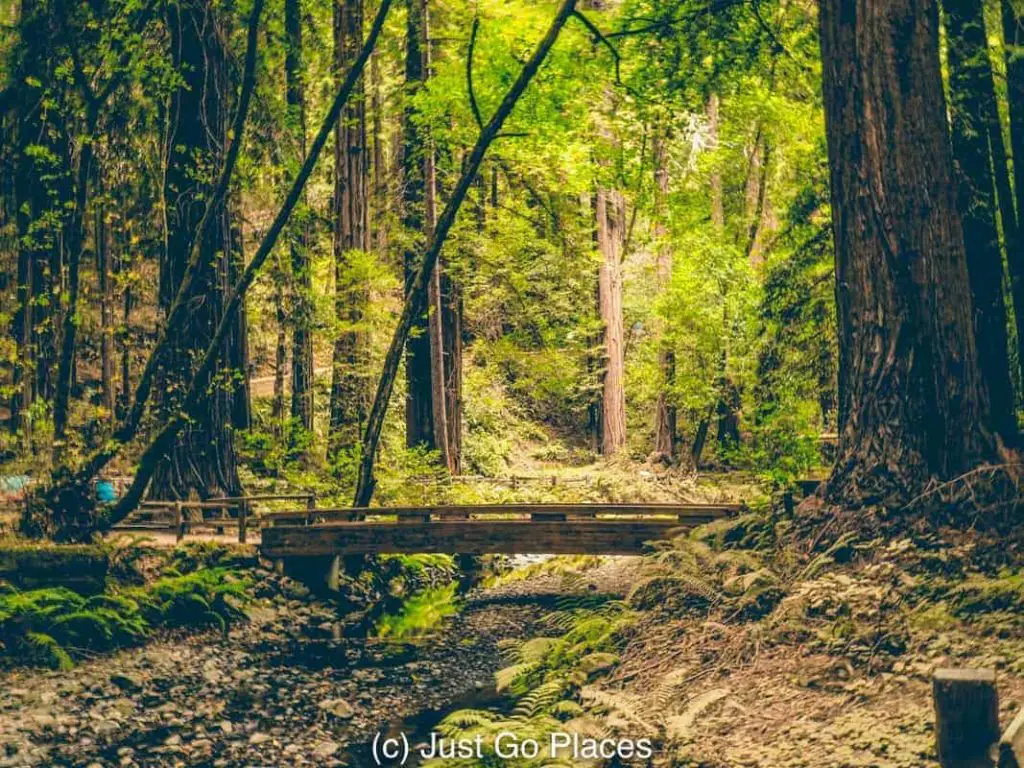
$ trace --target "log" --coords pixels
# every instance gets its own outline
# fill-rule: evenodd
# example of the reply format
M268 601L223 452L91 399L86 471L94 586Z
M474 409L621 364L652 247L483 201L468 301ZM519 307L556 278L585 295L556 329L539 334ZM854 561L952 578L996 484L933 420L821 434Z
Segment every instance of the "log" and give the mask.
M991 766L990 749L999 741L998 698L995 683L995 672L990 669L940 669L935 672L933 679L933 695L936 719L936 738L938 757L943 768L974 768L978 766Z

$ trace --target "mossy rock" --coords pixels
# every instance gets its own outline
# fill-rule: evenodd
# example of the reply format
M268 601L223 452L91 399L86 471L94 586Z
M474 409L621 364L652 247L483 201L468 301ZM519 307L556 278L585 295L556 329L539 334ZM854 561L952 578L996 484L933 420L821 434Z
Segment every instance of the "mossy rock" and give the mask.
M0 578L24 590L28 590L59 586L69 587L83 594L101 593L105 587L109 561L107 552L101 546L81 545L36 544L16 542L0 545Z

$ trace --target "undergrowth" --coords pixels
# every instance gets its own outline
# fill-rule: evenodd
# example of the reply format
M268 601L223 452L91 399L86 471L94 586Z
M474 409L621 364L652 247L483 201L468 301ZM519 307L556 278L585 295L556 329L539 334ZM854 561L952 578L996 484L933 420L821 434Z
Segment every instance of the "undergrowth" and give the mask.
M142 643L155 629L185 627L226 629L229 624L244 617L247 583L224 568L204 568L185 575L167 576L147 586L120 590L87 598L63 587L24 591L11 588L0 596L0 648L12 662L61 669L69 669L76 659Z
M446 618L457 613L459 608L456 594L457 584L453 582L443 586L426 590L415 595L403 602L398 612L381 616L377 623L376 633L379 638L391 640L403 640L421 637L437 629Z

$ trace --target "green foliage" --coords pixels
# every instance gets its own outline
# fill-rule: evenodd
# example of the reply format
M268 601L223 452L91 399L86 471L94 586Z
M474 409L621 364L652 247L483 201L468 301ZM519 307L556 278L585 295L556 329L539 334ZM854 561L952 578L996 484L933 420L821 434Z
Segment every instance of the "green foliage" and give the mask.
M71 665L73 657L84 652L103 652L139 644L157 627L208 627L225 630L229 623L244 618L247 582L235 577L227 569L203 569L184 576L166 577L148 586L86 598L64 587L23 592L13 591L0 597L0 644L19 662L65 669Z
M456 593L457 584L453 582L444 586L424 591L412 597L403 603L398 613L384 615L377 621L376 632L378 637L390 640L402 640L420 637L438 629L445 619L457 613L459 609Z

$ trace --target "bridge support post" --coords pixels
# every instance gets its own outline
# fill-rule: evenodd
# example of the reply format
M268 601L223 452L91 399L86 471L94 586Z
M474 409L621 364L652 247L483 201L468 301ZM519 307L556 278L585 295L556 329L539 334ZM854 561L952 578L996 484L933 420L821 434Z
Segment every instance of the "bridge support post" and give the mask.
M320 556L290 557L282 558L284 574L301 582L315 592L332 591L338 591L340 586L341 556L335 555Z

